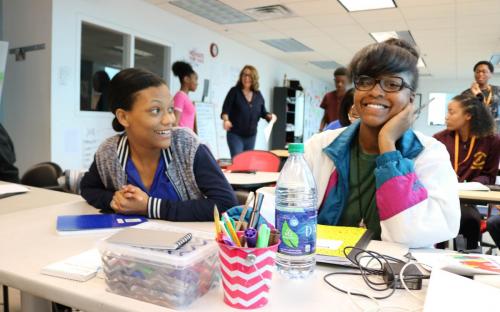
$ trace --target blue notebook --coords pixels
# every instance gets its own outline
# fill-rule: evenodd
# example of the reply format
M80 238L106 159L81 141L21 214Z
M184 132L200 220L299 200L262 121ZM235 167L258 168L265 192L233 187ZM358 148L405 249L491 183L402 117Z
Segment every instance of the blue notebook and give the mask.
M71 234L75 234L85 232L110 231L139 224L147 221L147 217L136 215L106 214L92 214L88 215L65 215L57 217L57 232L62 235Z

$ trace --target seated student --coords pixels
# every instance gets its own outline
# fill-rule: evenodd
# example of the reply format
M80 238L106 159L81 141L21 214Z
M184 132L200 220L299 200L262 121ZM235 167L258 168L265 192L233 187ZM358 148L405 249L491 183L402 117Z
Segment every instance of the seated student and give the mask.
M115 131L122 132L107 139L101 144L96 153L94 162L81 181L81 193L88 203L100 209L126 214L141 214L149 217L173 221L206 221L213 220L213 208L215 203L221 212L238 204L233 191L207 147L199 142L198 138L191 130L184 128L173 128L175 121L175 114L168 88L164 80L152 73L142 69L130 68L121 71L112 79L109 88L109 103L115 116L112 124Z
M12 141L4 127L0 124L0 181L6 181L15 183L19 183L19 175L18 168L14 164L16 159L13 142Z
M497 248L500 248L500 215L496 215L496 216L489 217L487 221L487 225L486 229L490 234L493 240L497 246Z
M358 119L359 117L356 110L354 104L353 106L354 88L350 88L346 93L343 98L339 108L339 119L329 123L324 130L334 130L339 128L348 126L354 121Z
M349 65L355 86L354 101L360 119L348 127L315 135L306 143L305 156L314 176L318 189L319 208L318 224L366 227L374 232L374 238L404 244L410 247L425 247L456 236L459 226L460 213L456 177L449 163L449 157L444 146L436 140L410 129L414 116L414 101L418 80L417 60L418 52L406 42L398 39L392 39L370 45L358 52Z
M447 129L435 134L434 137L445 145L449 153L451 162L458 178L459 182L474 181L486 184L494 184L498 169L500 150L500 138L495 133L495 123L486 106L478 99L469 95L458 95L452 99L448 106L448 112L446 118L446 125ZM480 237L480 224L481 216L474 205L462 204L461 209L460 233L467 239L467 249L477 249Z

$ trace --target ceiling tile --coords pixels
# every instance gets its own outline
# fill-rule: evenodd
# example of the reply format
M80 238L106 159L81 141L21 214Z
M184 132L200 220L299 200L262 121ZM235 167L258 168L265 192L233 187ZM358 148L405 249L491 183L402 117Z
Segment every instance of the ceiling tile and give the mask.
M263 21L262 23L268 26L273 29L278 30L302 29L307 28L313 28L314 26L305 19L300 17L295 17L291 18L287 18L274 20Z
M350 14L346 13L338 13L336 14L328 14L304 16L304 18L314 25L320 27L332 27L340 25L356 25L356 21L352 18Z
M396 3L398 7L402 8L409 7L430 6L441 4L451 4L455 3L455 0L395 0Z
M423 29L432 29L447 28L451 28L455 27L455 19L453 18L441 18L437 19L420 19L408 20L406 21L411 31Z
M427 6L413 7L404 7L400 9L405 19L430 19L449 18L453 18L455 15L455 5L453 2L452 4L436 5L432 5L432 7Z
M258 32L262 32L269 31L269 27L261 22L251 22L247 23L229 24L225 25L226 29L230 29L246 33Z
M395 8L393 9L375 10L371 11L367 11L355 12L350 15L357 21L361 23L386 22L384 21L400 21L404 20L402 14L398 9Z
M346 11L337 1L325 0L320 1L306 1L286 4L286 7L290 8L292 11L298 15L303 16L316 15L327 14L342 13Z
M500 1L497 0L493 1L483 1L479 3L477 2L466 2L457 4L457 16L460 18L465 16L474 15L480 15L487 14L500 13Z

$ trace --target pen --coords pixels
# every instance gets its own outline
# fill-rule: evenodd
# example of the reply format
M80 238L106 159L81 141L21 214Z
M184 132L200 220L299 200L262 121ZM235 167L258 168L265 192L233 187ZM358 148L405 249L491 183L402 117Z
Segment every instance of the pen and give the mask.
M257 238L256 248L261 248L268 247L268 244L270 235L270 231L269 227L265 224L262 224L259 229L258 235Z
M223 215L222 215L224 219L226 227L230 235L231 240L239 247L241 247L241 245L237 235L231 223L230 219L227 214L228 213L223 213Z
M252 200L254 200L255 196L254 192L250 192L248 195L247 199L243 208L242 212L236 225L236 231L239 231L246 215L248 208L249 205Z
M247 225L250 227L257 228L258 223L260 216L260 211L262 204L264 195L261 193L257 193L257 196L254 202L254 206L250 220L249 224Z

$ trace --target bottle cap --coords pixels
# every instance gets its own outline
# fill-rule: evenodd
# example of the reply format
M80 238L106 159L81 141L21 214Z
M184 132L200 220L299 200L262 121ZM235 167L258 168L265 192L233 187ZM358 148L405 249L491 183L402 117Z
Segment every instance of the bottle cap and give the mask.
M289 153L304 153L304 144L302 143L289 143L288 148Z

